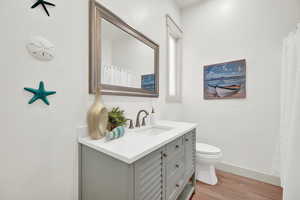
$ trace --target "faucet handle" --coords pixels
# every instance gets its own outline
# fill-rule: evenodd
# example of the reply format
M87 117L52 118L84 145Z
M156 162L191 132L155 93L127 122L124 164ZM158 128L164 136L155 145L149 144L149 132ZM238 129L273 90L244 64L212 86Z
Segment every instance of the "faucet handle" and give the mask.
M146 118L149 116L147 115L143 117L142 122L142 126L145 126L146 124Z
M134 128L133 121L132 119L126 119L126 121L130 121L129 129L133 129Z

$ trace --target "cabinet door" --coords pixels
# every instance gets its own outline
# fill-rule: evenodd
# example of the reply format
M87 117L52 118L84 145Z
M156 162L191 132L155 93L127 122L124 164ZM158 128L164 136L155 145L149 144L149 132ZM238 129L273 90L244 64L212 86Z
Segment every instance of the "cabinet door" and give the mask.
M196 142L195 130L192 131L184 136L185 157L185 177L188 178L193 172L194 174L195 168L195 154Z
M165 187L164 188L165 180L165 171L163 153L163 149L160 149L143 158L139 160L134 164L135 170L135 200L165 200L165 191L164 193Z

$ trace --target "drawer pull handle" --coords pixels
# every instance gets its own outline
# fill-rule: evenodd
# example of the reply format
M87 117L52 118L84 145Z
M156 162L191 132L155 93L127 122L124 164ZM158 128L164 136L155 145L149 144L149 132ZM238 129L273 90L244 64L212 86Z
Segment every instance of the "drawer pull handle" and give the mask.
M179 145L176 145L175 148L178 149L179 147Z
M178 168L180 167L179 164L176 164L175 167Z
M163 156L165 157L169 156L165 153L163 153Z
M190 140L187 138L184 140L187 142Z

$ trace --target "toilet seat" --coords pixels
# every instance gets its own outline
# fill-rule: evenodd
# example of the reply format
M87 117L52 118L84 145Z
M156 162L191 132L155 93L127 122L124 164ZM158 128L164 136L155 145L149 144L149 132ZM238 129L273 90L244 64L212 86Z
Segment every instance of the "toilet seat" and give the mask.
M222 153L214 154L216 155L203 154L197 153L196 156L196 163L201 163L206 162L204 163L209 163L213 164L219 162L222 156Z
M206 155L217 155L221 153L221 149L218 148L214 146L202 143L196 143L196 150L197 154Z

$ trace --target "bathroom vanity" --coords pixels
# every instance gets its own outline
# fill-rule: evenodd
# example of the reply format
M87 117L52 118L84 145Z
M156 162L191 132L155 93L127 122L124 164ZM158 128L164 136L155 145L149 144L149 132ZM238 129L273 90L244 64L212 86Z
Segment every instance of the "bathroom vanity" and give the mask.
M188 200L195 191L195 142L196 138L195 133L196 124L165 121L159 121L155 126L136 129L132 131L128 131L124 137L108 142L104 139L100 140L92 140L88 137L84 136L79 136L80 150L80 194L81 200L178 200Z

